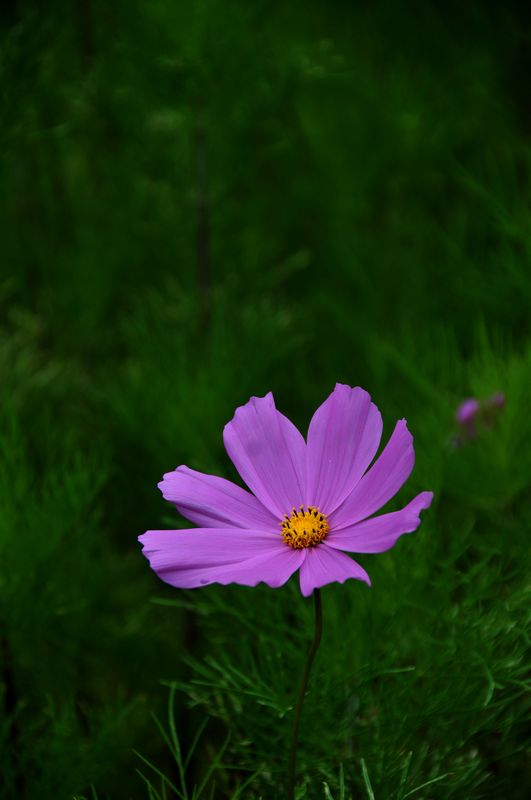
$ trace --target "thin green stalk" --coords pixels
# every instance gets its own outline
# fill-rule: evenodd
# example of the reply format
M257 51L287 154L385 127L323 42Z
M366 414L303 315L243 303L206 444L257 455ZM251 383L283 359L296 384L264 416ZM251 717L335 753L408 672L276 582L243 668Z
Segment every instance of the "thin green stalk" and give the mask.
M288 768L288 781L287 800L294 800L296 773L297 748L299 733L302 710L312 665L321 640L322 632L322 608L320 590L316 589L314 592L315 626L314 638L310 647L307 658L302 678L297 701L295 708L291 741Z

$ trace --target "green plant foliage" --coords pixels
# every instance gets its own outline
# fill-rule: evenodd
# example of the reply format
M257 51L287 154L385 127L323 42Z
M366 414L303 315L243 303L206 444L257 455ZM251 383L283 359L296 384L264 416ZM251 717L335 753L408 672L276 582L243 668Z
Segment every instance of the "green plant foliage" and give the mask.
M215 800L274 800L285 796L286 761L293 706L312 630L312 605L301 596L295 579L281 589L210 586L194 592L171 591L151 574L135 538L147 529L187 527L155 488L162 474L180 464L239 480L222 447L222 426L248 397L273 390L279 407L303 428L336 381L367 387L383 413L386 438L397 418L406 417L415 436L416 469L395 503L432 488L436 498L417 534L404 538L388 553L360 558L372 576L372 589L353 581L323 589L324 631L304 707L299 755L298 800L525 800L529 785L529 552L531 461L531 299L529 15L523 4L421 3L218 2L10 0L0 7L0 198L0 795L7 800ZM498 391L506 395L506 407L481 426L475 440L459 440L454 411L465 396L486 400Z

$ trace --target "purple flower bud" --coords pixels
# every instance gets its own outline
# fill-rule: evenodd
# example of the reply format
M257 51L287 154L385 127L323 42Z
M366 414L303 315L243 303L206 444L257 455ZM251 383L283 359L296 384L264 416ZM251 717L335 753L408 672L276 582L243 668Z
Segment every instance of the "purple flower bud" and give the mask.
M477 434L477 424L479 413L481 409L479 401L474 398L467 398L461 402L457 409L455 418L461 431L456 439L456 446L460 446L466 442L475 438Z
M456 413L456 421L461 425L467 426L474 423L475 418L480 409L480 403L474 398L466 398L459 406Z

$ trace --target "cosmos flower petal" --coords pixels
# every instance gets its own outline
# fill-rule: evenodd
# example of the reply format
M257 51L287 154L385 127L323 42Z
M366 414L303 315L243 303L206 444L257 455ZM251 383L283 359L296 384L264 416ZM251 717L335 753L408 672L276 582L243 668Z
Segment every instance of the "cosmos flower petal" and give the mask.
M241 528L227 529L198 529L167 531L149 531L138 538L143 544L143 553L148 559L152 568L162 580L177 588L195 588L213 583L227 584L235 583L252 587L263 581L274 589L283 585L304 561L304 551L287 548L279 535L268 532L242 530Z
M261 398L254 397L245 405L237 409L233 419L224 428L224 439L226 450L243 480L260 501L280 518L292 508L304 502L305 490L305 467L306 445L302 436L295 426L276 409L272 392Z
M329 518L330 528L337 529L348 527L359 521L368 517L387 503L398 491L409 476L414 466L414 460L413 437L407 428L406 420L399 420L388 443L381 454L373 465L354 488L351 493L337 510Z
M316 547L305 549L306 556L300 570L300 586L303 596L309 596L314 590L332 582L342 583L351 578L363 581L371 586L370 578L364 569L355 561L344 553L330 548L325 543Z
M165 499L173 503L182 515L199 526L210 528L228 528L237 527L278 531L278 519L269 512L256 497L228 480L196 471L184 466L179 466L176 470L166 473L158 485Z
M400 510L369 519L352 526L337 531L333 531L327 536L326 543L330 548L356 553L378 553L383 552L393 547L399 537L403 534L410 533L416 530L420 524L420 511L428 508L431 504L433 497L433 492L422 492L406 506Z
M323 513L328 514L335 510L350 493L374 458L380 442L382 430L382 420L380 412L372 402L369 394L359 387L352 388L338 383L334 390L314 414L309 427L307 445L307 481L306 504L318 507Z

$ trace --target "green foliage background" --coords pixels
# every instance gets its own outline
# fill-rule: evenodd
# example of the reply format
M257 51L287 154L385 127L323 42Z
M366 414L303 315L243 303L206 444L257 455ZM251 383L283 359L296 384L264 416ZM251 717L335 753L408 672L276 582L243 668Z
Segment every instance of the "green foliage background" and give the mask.
M291 710L312 625L312 603L301 598L295 580L279 591L215 586L196 592L174 592L152 576L135 539L144 529L185 525L155 488L161 474L180 463L235 478L221 441L222 426L250 395L274 391L278 406L303 428L336 381L367 387L384 414L386 437L398 417L406 416L416 439L416 469L398 501L430 488L437 496L419 531L387 554L364 557L374 588L352 582L323 590L325 629L304 713L300 755L300 798L381 800L527 797L529 603L531 304L530 18L524 4L290 2L77 0L13 1L1 5L0 294L0 768L1 798L283 798ZM503 390L508 401L496 424L467 446L453 447L455 408L466 395L482 398Z

